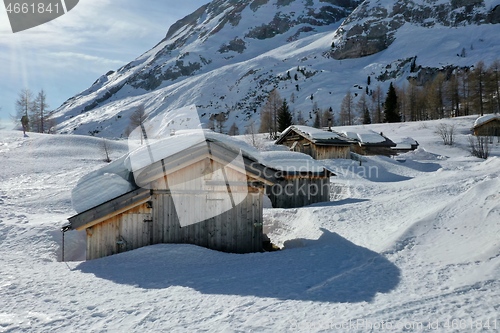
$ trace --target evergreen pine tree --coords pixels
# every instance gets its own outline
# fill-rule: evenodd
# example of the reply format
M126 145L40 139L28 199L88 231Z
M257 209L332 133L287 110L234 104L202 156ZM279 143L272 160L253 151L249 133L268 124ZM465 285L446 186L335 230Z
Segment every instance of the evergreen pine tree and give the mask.
M384 105L384 114L385 118L384 121L387 122L391 123L395 122L399 122L401 121L401 117L398 111L398 101L396 92L392 82L391 82L387 95Z
M329 108L322 111L324 112L321 112L321 117L322 117L321 121L321 125L324 127L326 127L330 128L333 124L333 120L334 116L333 115L333 111L332 107Z
M281 107L278 114L278 132L282 132L287 128L292 125L293 117L291 113L287 102L286 99L284 99Z

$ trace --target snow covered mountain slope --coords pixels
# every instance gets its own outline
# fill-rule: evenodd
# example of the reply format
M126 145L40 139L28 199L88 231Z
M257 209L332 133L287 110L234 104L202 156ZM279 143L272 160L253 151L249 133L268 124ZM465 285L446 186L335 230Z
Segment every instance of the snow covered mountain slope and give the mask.
M420 149L395 158L367 157L363 165L349 160L328 160L324 162L338 174L331 180L336 186L336 200L297 209L264 209L265 229L273 242L284 247L283 251L242 255L221 253L190 245L167 244L151 246L93 261L83 262L86 236L72 231L66 233L66 263L59 262L61 251L61 227L74 212L71 205L71 191L80 177L104 165L100 139L84 136L53 136L33 134L24 139L21 132L0 131L0 259L0 332L192 332L196 331L215 332L432 332L494 332L500 329L499 307L500 291L500 144L496 142L491 146L492 157L486 160L471 157L468 151L467 137L476 117L465 117L438 121L372 125L364 127L393 138L404 137L409 131L420 144ZM433 131L442 122L456 125L456 145L446 147ZM127 152L126 145L118 142L113 145L113 160Z
M500 24L500 2L476 0L470 1L455 0L449 1L419 0L410 1L404 0L396 1L366 1L357 8L343 23L335 35L339 40L335 43L332 55L335 59L356 58L376 53L388 48L395 39L397 30L407 23L424 27L431 28L436 26L453 27L457 28L461 26L469 25Z
M202 122L206 124L212 115L224 113L228 116L227 128L236 123L241 133L252 123L259 125L259 111L269 92L276 87L282 98L286 98L296 115L300 112L305 120L312 124L313 120L312 110L315 103L321 108L331 107L338 113L341 100L348 90L355 96L366 89L368 75L372 79L370 90L380 83L385 90L391 80L401 84L408 76L417 76L419 69L453 66L472 66L480 60L490 63L500 55L499 14L499 0L474 1L417 0L413 1L367 0L357 7L360 1L322 0L251 0L242 1L216 0L205 6L173 25L169 30L165 39L152 49L127 65L100 77L90 88L71 98L55 111L54 116L59 124L58 131L62 133L89 134L110 137L122 137L129 122L129 116L139 104L144 104L150 121L171 110L192 104L196 105Z

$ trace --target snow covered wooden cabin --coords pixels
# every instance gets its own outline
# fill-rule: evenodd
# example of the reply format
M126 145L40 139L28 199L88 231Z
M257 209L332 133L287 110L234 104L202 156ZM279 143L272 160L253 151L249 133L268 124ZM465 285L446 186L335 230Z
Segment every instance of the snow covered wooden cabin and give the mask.
M479 136L493 136L500 137L500 114L489 114L480 117L475 121L473 129L474 135Z
M266 187L266 192L274 208L297 208L321 202L326 202L330 201L330 177L336 175L326 168L320 162L305 154L287 151L278 152L274 151L272 152L265 152L261 154L263 158L264 164L275 170L275 184Z
M334 131L327 131L311 127L305 126L292 125L285 130L277 140L275 143L287 146L292 151L304 153L318 160L323 159L333 159L337 158L350 159L350 148L353 142L346 137Z
M409 137L399 139L396 143L396 146L391 148L393 152L398 154L403 153L404 153L416 150L419 146L419 143L415 140L414 139Z
M79 213L68 220L72 229L87 231L87 259L94 259L158 243L187 243L227 252L242 253L263 251L263 198L265 187L273 185L276 181L274 173L266 170L256 157L232 144L227 136L204 132L204 135L180 134L140 148L108 166L82 178L72 193L73 205Z
M70 228L87 232L87 259L94 259L158 243L187 243L227 252L242 253L263 251L263 196L267 195L275 208L293 208L330 200L330 177L334 175L319 162L304 154L286 151L260 153L242 142L227 136L208 131L189 131L146 145L86 176L79 181L72 194L73 205L78 214L69 218Z
M352 148L352 152L362 155L380 155L391 156L397 154L397 153L393 148L398 145L381 133L374 132L374 131L361 128L356 128L352 129L338 131L350 139L354 141Z

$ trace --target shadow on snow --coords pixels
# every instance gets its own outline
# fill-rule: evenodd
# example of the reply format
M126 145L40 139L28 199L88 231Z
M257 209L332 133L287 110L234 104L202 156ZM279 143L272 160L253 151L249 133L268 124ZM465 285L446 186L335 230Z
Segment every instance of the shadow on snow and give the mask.
M217 294L264 297L292 300L304 300L326 302L356 302L371 301L377 293L387 293L394 289L400 281L400 269L383 256L366 248L358 246L336 234L323 229L323 234L318 240L298 239L286 243L284 248L293 247L277 252L245 254L228 254L186 244L159 244L104 258L81 263L76 269L116 283L129 285L147 289L160 289L176 286L188 287L205 294Z

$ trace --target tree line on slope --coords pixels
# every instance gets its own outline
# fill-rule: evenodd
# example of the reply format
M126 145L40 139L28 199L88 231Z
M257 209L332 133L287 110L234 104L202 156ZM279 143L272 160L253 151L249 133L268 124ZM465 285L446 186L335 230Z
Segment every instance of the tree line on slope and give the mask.
M261 110L260 117L261 125L258 132L268 133L270 138L276 138L278 134L291 124L308 125L319 128L323 127L392 122L429 120L477 114L500 113L500 60L496 60L488 68L482 60L470 68L456 68L446 71L440 71L431 79L420 85L414 77L401 86L395 86L391 82L387 92L383 92L380 85L371 90L371 77L367 77L367 85L365 91L361 94L348 91L342 100L339 111L336 115L332 108L320 109L315 101L309 115L309 119L304 119L300 111L291 111L286 99L282 99L276 88L271 92ZM295 97L292 93L291 100Z
M52 133L56 124L54 120L50 118L51 110L50 112L46 94L44 90L40 90L35 97L33 93L30 89L22 89L19 93L15 105L16 115L12 117L14 122L17 124L21 124L24 132Z
M373 90L368 89L371 80L368 76L366 90L355 103L352 95L349 91L343 99L339 115L339 125L349 125L363 123L372 123L403 121L414 121L438 119L476 114L500 113L500 60L496 60L488 68L482 60L470 68L456 68L446 71L439 71L432 79L420 85L416 78L411 78L401 86L394 87L394 92L390 86L385 99L379 85ZM399 119L395 113L399 114Z
M385 95L380 85L371 90L371 77L367 78L366 88L361 95L348 91L342 101L339 111L336 115L332 107L321 110L315 100L308 119L303 118L302 111L291 110L287 100L282 98L276 88L270 92L260 112L260 133L269 133L270 138L276 138L278 134L292 124L303 125L311 125L318 128L324 127L389 122L429 120L473 114L500 113L500 60L496 60L488 68L482 60L470 68L455 68L450 71L439 71L432 79L420 85L415 78L411 78L401 86L395 86L391 83ZM22 89L16 101L16 110L15 123L21 122L25 131L49 133L54 130L55 122L51 119L45 92L41 90L35 97L29 89ZM223 112L212 116L207 127L219 132L224 132L228 114ZM230 135L239 135L238 127L234 122L226 133ZM252 133L256 132L252 124L246 129ZM293 104L295 97L293 93L289 98ZM142 118L146 114L142 109Z

